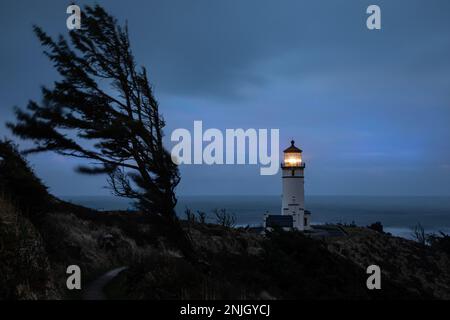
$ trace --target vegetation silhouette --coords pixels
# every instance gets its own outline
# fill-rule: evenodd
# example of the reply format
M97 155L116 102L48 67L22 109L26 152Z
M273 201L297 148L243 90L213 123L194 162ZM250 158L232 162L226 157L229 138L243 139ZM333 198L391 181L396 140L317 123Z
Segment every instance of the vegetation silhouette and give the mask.
M177 166L172 162L170 154L163 146L163 130L165 123L147 76L146 68L138 69L131 49L127 26L122 26L99 5L93 7L87 6L83 9L81 29L70 31L70 43L61 35L56 41L35 25L34 31L41 43L46 48L45 52L63 79L55 82L53 88L43 87L42 92L43 98L41 104L30 100L26 111L16 108L17 123L7 123L14 134L24 139L32 140L36 145L25 153L34 153L52 151L58 154L93 161L88 165L82 164L77 168L78 172L86 174L107 174L109 185L115 195L135 200L136 207L141 211L163 222L172 232L172 237L186 254L193 249L179 224L175 211L176 202L175 189L181 179Z
M35 174L24 157L20 153L16 145L11 140L0 141L0 192L4 197L9 199L14 203L15 207L21 211L34 222L37 222L41 216L47 209L52 198L52 196L48 193L47 188Z

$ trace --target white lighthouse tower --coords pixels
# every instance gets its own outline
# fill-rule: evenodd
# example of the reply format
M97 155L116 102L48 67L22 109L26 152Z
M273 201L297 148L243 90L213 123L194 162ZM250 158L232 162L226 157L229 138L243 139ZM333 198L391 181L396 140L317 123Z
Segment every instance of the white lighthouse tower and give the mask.
M302 160L302 150L296 147L294 142L292 139L290 147L284 150L284 158L281 165L282 173L282 200L281 215L288 215L292 216L292 222L293 228L302 231L311 229L310 222L310 212L305 210L304 197L304 174L305 164Z

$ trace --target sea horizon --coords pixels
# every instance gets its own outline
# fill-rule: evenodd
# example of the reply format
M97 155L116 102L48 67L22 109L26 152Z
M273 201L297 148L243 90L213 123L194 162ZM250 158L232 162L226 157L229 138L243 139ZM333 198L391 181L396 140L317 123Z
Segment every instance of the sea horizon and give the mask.
M414 227L419 224L424 228L427 233L450 233L450 196L379 196L371 195L367 196L359 195L305 195L305 208L312 212L312 223L317 225L329 223L355 224L359 226L366 226L376 222L382 222L385 231L397 236L410 239ZM260 226L263 222L264 213L275 214L280 214L281 208L281 195L184 195L178 197L178 202L176 208L177 215L181 218L185 218L185 209L189 208L195 212L200 211L207 212L207 222L215 222L213 209L224 209L236 215L236 225L241 226ZM118 210L134 210L131 200L110 196L93 196L61 196L61 199L101 211Z

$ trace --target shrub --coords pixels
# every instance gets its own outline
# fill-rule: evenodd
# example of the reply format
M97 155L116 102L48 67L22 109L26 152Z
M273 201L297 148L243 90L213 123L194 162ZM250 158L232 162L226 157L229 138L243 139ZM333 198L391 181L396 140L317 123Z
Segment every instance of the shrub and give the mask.
M202 211L197 210L197 214L199 223L204 224L206 223L206 213Z
M187 208L185 210L185 214L187 222L190 223L196 223L196 218L195 214L191 209Z
M366 227L372 230L376 231L380 233L384 233L384 231L383 226L381 222L377 222L373 223Z
M56 298L57 294L50 272L50 266L41 236L34 226L27 219L22 216L18 210L2 197L0 197L0 300L5 299L39 299Z
M427 237L428 242L432 248L433 248L446 253L446 254L450 255L450 235L440 232L440 235L432 234Z
M0 190L7 195L21 212L31 218L35 218L47 208L50 200L50 196L45 185L37 178L27 162L19 152L14 144L10 140L0 141Z
M234 227L236 224L236 215L233 213L229 213L224 209L216 209L213 211L216 218L216 223L225 227Z
M426 245L427 241L427 236L425 232L424 228L419 222L417 225L413 227L412 236L415 241L422 245Z

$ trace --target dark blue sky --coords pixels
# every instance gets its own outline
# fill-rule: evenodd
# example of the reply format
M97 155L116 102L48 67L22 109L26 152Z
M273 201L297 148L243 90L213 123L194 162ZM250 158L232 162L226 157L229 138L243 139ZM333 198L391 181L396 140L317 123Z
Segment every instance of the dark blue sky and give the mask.
M96 1L122 21L128 20L132 44L138 63L147 67L168 126L166 132L168 137L174 128L192 128L194 120L202 120L205 128L280 128L282 150L293 137L305 152L306 194L418 195L450 195L450 4L449 0L421 1L380 1L376 0L318 1L205 0L113 1ZM58 77L32 33L32 24L39 24L52 35L67 34L65 10L70 1L15 1L1 0L0 5L1 48L0 53L0 122L12 119L12 106L25 106L29 98L40 100L40 85L49 85ZM178 189L180 194L279 194L281 190L280 176L259 176L259 166L205 166L181 166L182 181ZM79 162L48 153L29 157L37 173L57 195L107 194L104 178L78 175L72 169ZM366 27L366 7L377 3L382 9L382 31L369 31ZM2 123L0 127L0 136L11 136ZM78 5L94 1L76 1Z

